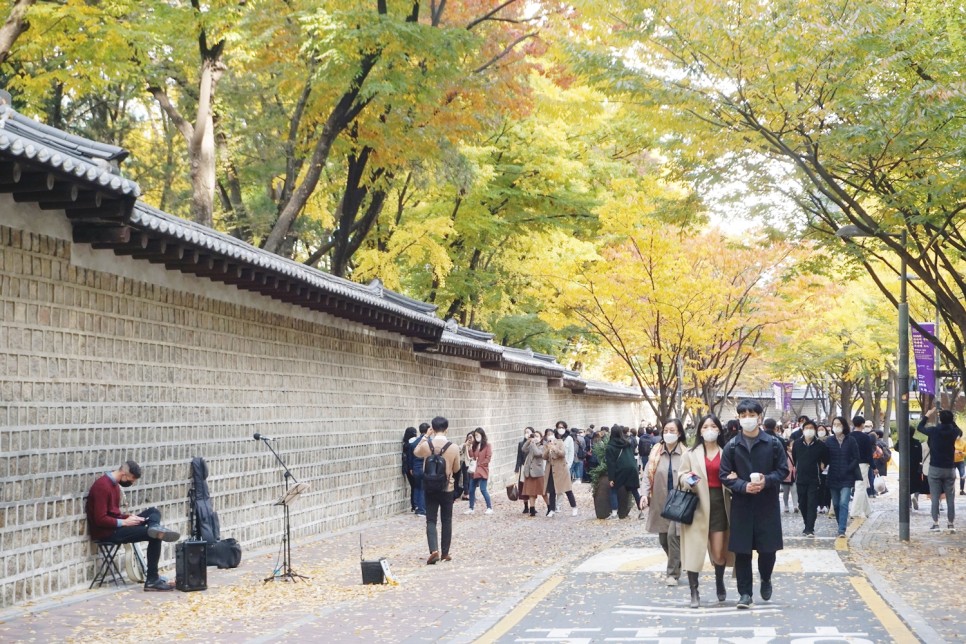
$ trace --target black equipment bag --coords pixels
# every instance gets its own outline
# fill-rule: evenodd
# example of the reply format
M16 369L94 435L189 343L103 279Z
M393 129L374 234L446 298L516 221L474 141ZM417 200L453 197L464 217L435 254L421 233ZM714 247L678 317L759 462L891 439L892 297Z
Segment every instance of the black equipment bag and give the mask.
M206 480L208 476L208 468L204 459L200 457L194 457L191 462L192 488L190 494L192 510L191 517L193 524L192 537L210 543L217 542L220 538L220 526L218 516L214 509Z
M233 538L228 538L208 545L207 554L207 566L216 566L221 569L235 568L240 564L242 551L239 543Z
M233 538L221 540L220 535L220 522L216 511L214 510L207 483L208 469L206 462L200 457L194 457L191 462L192 486L190 493L191 507L192 537L207 544L207 566L216 566L220 568L234 568L239 565L241 558L241 545Z

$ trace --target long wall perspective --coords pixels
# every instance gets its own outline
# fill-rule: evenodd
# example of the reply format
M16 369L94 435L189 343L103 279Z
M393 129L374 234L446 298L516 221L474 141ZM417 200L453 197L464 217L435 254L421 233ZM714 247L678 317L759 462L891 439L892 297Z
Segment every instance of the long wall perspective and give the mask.
M72 241L71 223L63 213L0 197L0 607L88 585L94 574L94 550L88 538L83 499L96 477L127 459L138 460L145 470L141 482L126 492L125 507L136 510L157 505L169 525L186 533L190 459L202 455L210 467L209 484L224 536L236 537L247 550L280 542L281 510L273 504L283 489L282 470L265 446L251 437L256 432L281 438L275 444L296 477L312 486L293 508L293 537L310 538L377 517L408 510L408 495L400 469L400 440L404 428L437 415L448 416L454 441L476 426L486 428L495 447L493 479L512 470L517 440L524 425L544 427L561 418L578 425L638 422L641 404L626 396L574 392L554 379L484 367L479 361L414 350L413 339L169 268Z

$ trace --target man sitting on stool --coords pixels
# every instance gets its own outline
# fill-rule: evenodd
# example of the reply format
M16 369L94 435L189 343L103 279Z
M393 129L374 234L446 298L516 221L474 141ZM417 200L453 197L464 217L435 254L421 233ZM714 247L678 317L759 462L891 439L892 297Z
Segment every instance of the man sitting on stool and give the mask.
M160 558L162 541L175 543L181 534L160 525L161 513L157 508L152 507L136 515L120 513L120 487L129 487L141 477L141 468L136 462L129 460L112 472L108 472L96 480L90 489L86 507L89 529L93 539L123 544L147 541L147 574L144 591L168 591L174 589L174 585L158 575L158 563Z

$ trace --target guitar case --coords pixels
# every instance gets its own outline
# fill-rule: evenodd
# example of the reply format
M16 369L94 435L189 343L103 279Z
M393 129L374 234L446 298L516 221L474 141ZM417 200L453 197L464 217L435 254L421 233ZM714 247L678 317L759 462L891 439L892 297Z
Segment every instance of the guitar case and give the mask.
M239 565L241 558L241 547L234 538L220 539L220 523L217 513L214 509L207 482L208 466L202 457L193 457L191 464L192 487L189 493L191 509L192 538L207 543L207 565L222 568L234 568Z

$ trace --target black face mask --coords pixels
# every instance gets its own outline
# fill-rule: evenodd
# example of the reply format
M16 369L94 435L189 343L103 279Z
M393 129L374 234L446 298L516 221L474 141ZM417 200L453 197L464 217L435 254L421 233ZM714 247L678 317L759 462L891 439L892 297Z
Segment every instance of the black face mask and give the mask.
M122 487L127 488L132 486L134 482L132 481L121 481L117 484Z

